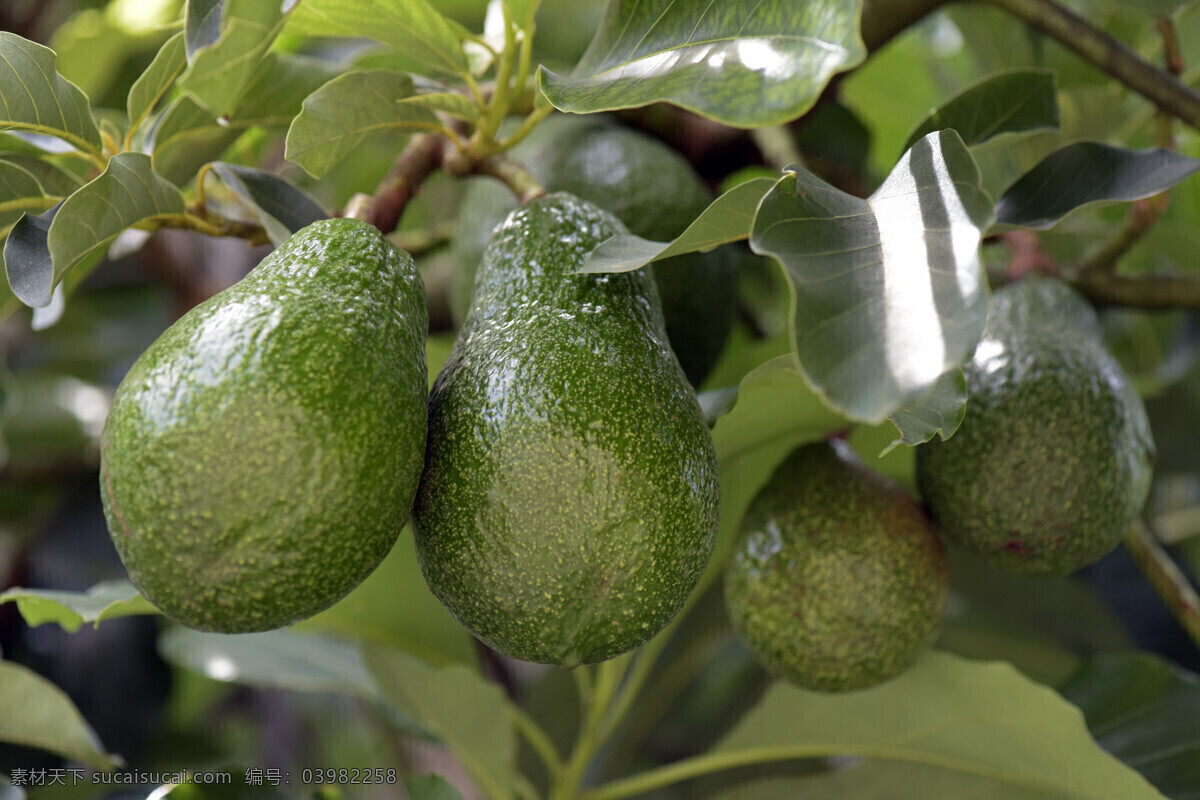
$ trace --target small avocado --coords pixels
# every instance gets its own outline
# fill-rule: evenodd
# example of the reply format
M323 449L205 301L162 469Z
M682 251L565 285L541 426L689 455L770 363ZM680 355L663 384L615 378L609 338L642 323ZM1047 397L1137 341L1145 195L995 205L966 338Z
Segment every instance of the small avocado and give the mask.
M939 631L948 595L948 572L945 551L926 515L906 492L865 467L842 441L807 444L791 452L752 501L740 524L738 542L725 573L725 601L731 623L758 661L775 674L805 688L826 691L848 691L876 685L901 673L930 645Z
M573 274L596 244L626 229L613 215L572 195L557 193L534 200L507 216L488 246L477 279L474 300L449 357L431 389L426 461L413 513L416 550L428 584L447 609L478 638L507 657L568 667L605 660L637 647L660 631L677 613L705 570L715 538L719 514L719 485L715 450L695 397L667 343L655 283L645 269L623 274Z
M1149 488L1154 446L1144 406L1116 361L1104 347L1096 315L1086 301L1060 280L1031 276L994 292L988 325L971 361L964 366L968 391L966 414L957 432L949 440L924 443L916 451L917 483L945 540L976 552L998 566L1031 573L1067 574L1095 561L1115 547L1142 508Z
M192 309L158 338L136 361L118 388L102 436L101 492L110 534L135 586L170 618L196 629L233 633L269 630L312 616L343 597L379 565L407 521L422 466L426 427L426 313L423 287L412 260L371 226L351 218L318 221L293 235L240 282Z
M656 241L670 241L677 236L711 203L711 194L684 157L654 137L594 116L554 115L542 123L511 151L549 191L568 192L608 210L620 219L633 234ZM707 253L689 253L652 264L664 314L669 341L693 386L701 385L723 350L734 323L737 283L737 259L723 247ZM512 192L495 180L472 180L464 196L458 217L459 229L452 244L455 261L451 294L452 316L461 323L470 304L476 271L493 228L518 204Z

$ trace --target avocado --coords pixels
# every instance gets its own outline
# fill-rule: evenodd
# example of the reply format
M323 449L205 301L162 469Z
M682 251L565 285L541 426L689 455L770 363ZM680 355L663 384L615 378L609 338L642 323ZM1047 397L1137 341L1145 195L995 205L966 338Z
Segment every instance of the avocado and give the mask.
M707 567L719 517L719 486L715 450L694 394L667 343L655 283L645 269L623 274L573 274L595 245L626 230L615 216L570 194L556 193L534 200L510 214L498 228L484 255L471 308L429 398L429 431L425 466L412 516L419 561L432 591L457 620L488 645L508 657L568 667L610 659L649 640L677 613Z
M569 192L615 214L636 235L656 241L670 241L680 234L710 203L711 194L684 157L654 137L593 116L556 115L547 119L510 152L550 191ZM733 326L736 300L737 262L723 247L706 253L686 254L652 264L663 308L669 341L693 386L699 387L720 356ZM518 204L512 192L494 180L473 180L467 188L459 212L459 227L452 245L455 262L451 296L453 317L460 323L470 305L476 271L493 228Z
M192 628L229 633L263 631L296 622L331 606L364 579L386 555L407 520L421 471L426 427L426 316L423 287L413 262L370 225L350 218L318 221L296 233L238 283L195 307L168 329L138 358L117 389L102 436L101 491L109 532L135 586L167 616Z
M730 622L756 658L773 673L805 688L833 692L865 688L894 677L906 669L935 638L944 615L949 581L945 551L927 516L905 491L865 467L842 441L807 444L791 452L752 501L739 526L739 539L725 573L725 599Z
M1086 301L1060 280L1031 276L994 292L987 329L965 369L968 399L965 417L952 439L921 444L915 453L918 485L945 540L976 552L999 567L1033 573L1067 574L1092 563L1114 548L1142 508L1149 488L1154 446L1144 406L1117 362L1104 347L1097 317Z

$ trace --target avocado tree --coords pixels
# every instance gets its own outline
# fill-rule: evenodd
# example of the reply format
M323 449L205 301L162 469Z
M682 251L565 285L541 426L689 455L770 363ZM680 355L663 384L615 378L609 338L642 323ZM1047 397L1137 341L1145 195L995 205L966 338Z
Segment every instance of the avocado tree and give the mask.
M594 0L83 0L0 7L0 331L4 344L0 541L0 798L106 796L134 783L142 796L281 796L619 800L628 797L1188 798L1200 791L1200 552L1200 442L1196 438L1200 130L1199 5L1178 0L812 0ZM638 443L633 466L581 477L540 451L479 483L463 464L486 461L497 396L523 392L590 421L564 430L560 449L578 455L609 433ZM287 288L304 302L271 308L322 363L226 355L218 368L198 357L215 311L293 270L294 255L350 267ZM308 484L289 480L313 433L266 400L217 426L228 371L240 382L325 380L334 398L320 417L388 420ZM158 369L139 413L161 413L180 386L214 385L181 443L142 440L121 403L121 379L150 381L143 351ZM573 529L514 545L489 535L491 517L552 516L559 491L584 497L607 537L591 550ZM111 546L112 537L195 526L227 507L256 525L239 549ZM380 445L415 418L388 403L389 369L420 409L427 378L492 363L463 391L440 378L408 454ZM263 580L227 614L261 530L297 532L273 557L305 564L303 576ZM298 504L323 502L343 480L337 546L312 551L289 521ZM398 332L376 321L411 261L415 257L425 291L402 299L422 330ZM651 345L597 322L609 297L624 302ZM360 305L352 345L335 347L326 306ZM225 313L220 336L249 341L277 324ZM376 462L396 460L412 489L377 496ZM222 477L200 504L165 498L195 475ZM583 355L609 346L625 372L615 382ZM544 291L571 328L522 313ZM988 326L992 292L1013 283L1001 325ZM501 336L535 330L569 338L525 347ZM265 430L278 439L271 465L248 458ZM614 552L593 595L575 579ZM689 515L703 536L671 539L675 517ZM651 542L626 519L662 516ZM404 524L426 454L415 526ZM553 649L529 640L533 628L560 636ZM218 296L272 250L263 270ZM608 602L631 592L627 620ZM974 538L961 530L1015 518ZM485 544L508 556L469 561ZM615 513L636 492L643 511Z

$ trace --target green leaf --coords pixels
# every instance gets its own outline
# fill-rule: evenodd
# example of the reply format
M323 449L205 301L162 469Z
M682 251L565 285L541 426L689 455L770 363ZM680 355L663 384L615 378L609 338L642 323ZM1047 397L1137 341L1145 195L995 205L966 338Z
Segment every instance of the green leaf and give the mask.
M174 85L176 80L186 66L186 58L184 32L179 32L164 43L149 66L134 83L129 91L127 101L127 110L130 131L138 130L146 118Z
M0 159L0 231L6 230L19 219L22 214L28 212L36 214L43 212L56 203L58 198L47 198L35 177L26 169L10 161Z
M218 124L214 116L185 95L173 101L162 114L154 129L149 145L154 171L175 185L182 186L193 178L202 165L216 159L244 132L244 128Z
M223 162L215 162L212 169L230 189L250 203L273 244L278 247L293 234L309 224L329 216L315 199L285 179L266 171Z
M58 137L80 150L98 156L101 150L100 133L91 115L87 98L79 88L56 72L56 56L52 50L6 31L0 32L0 130L11 129Z
M1009 71L987 76L962 90L944 103L917 126L902 148L907 150L928 133L949 128L955 129L967 146L974 146L1000 134L1059 127L1059 116L1054 72L1045 70L1026 69Z
M578 271L584 273L621 272L631 271L652 262L688 252L709 250L721 244L747 238L750 234L757 206L765 195L775 186L779 179L760 177L740 183L722 194L671 243L654 242L632 235L615 236L605 241L590 254Z
M732 126L753 127L780 124L800 116L814 104L833 74L861 63L866 53L858 32L861 1L817 0L798 4L791 0L730 0L698 6L673 0L611 0L588 50L568 77L540 68L539 87L548 100L561 111L584 113L638 107L663 100Z
M104 173L69 197L58 207L48 228L45 249L29 249L14 263L11 235L5 253L10 282L16 295L28 305L39 307L49 304L53 288L67 271L95 249L106 244L128 227L163 215L183 214L186 202L176 188L153 172L150 158L144 154L126 152L112 157Z
M1059 690L1066 699L1080 707L1097 742L1115 756L1136 769L1166 795L1172 798L1195 798L1200 787L1200 678L1148 653L1113 653L1094 657Z
M102 770L122 764L117 757L106 754L101 744L70 699L52 683L24 666L0 660L0 741L46 750Z
M728 766L766 761L836 755L858 755L921 765L920 774L940 780L939 773L958 773L947 784L967 791L946 797L983 796L1135 800L1161 797L1142 777L1099 748L1089 734L1080 712L1051 690L1029 681L1008 664L975 662L931 650L901 676L871 689L841 694L813 692L778 681L707 757L719 758Z
M54 218L62 206L62 202L38 215L24 213L11 228L4 243L3 258L8 285L19 300L26 302L21 293L45 294L44 306L49 303L53 270L48 245L48 233Z
M1090 204L1132 201L1152 196L1177 184L1200 169L1200 161L1158 147L1135 151L1096 142L1077 142L1055 150L1009 187L996 204L996 221L1000 224L1038 229L1050 228L1071 211Z
M186 19L185 19L186 55L190 60L199 49L213 45L219 40L221 33L221 18L225 0L187 0Z
M193 42L201 45L195 49L189 48L187 68L179 80L179 87L200 105L218 116L228 116L232 114L269 47L284 26L284 16L279 2L258 0L223 0L219 4L201 3L207 16L196 32L197 36L193 40L189 8L189 45ZM219 36L211 41L212 16L218 14L220 18Z
M462 47L460 29L443 15L427 0L304 0L290 17L287 32L316 36L344 36L369 38L391 47L408 57L414 65L420 67L418 74L434 77L463 77L469 74L467 60Z
M455 787L440 775L432 774L423 776L412 777L406 782L406 787L410 800L462 800L462 796Z
M268 53L253 77L241 101L231 117L230 126L246 128L252 125L287 126L300 111L305 98L342 72L337 65L323 59L284 53Z
M160 613L157 608L142 596L132 584L125 580L99 582L85 593L35 589L13 588L0 594L0 604L15 602L21 615L29 626L34 627L47 623L55 623L68 632L75 633L85 622L97 627L101 621L127 616Z
M76 174L35 156L18 153L7 153L2 156L4 160L23 169L36 179L45 194L61 198L70 194L83 185L83 181Z
M779 183L761 202L750 241L755 252L775 257L783 264L793 286L792 330L794 351L810 384L834 407L850 419L874 424L930 393L939 377L969 359L987 320L987 286L978 252L979 238L992 221L992 203L981 187L975 162L955 131L932 132L905 154L883 185L866 201L846 194L800 168Z
M478 120L480 113L478 107L468 98L461 94L450 92L417 94L407 97L400 98L399 102L403 104L421 106L433 112L442 112L456 118L471 122Z
M321 177L334 165L365 143L388 133L411 133L418 130L433 130L441 126L437 118L428 108L396 102L413 94L412 79L406 74L384 70L367 70L347 73L327 83L304 101L302 111L294 120L287 134L285 157L304 168L313 177Z
M516 737L507 699L499 686L485 680L462 664L436 668L398 650L368 643L363 649L366 665L383 695L397 710L411 717L446 744L489 797L509 797L515 780Z
M957 430L965 415L968 398L965 378L961 368L954 368L938 378L930 395L915 405L906 407L892 414L890 418L900 434L900 438L892 442L880 455L884 455L899 444L913 446L929 441L937 434L942 440L950 438Z

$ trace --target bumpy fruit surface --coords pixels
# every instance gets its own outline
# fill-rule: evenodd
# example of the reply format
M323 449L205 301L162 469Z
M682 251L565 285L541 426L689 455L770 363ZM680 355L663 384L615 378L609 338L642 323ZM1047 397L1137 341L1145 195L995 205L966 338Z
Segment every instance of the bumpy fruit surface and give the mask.
M864 467L841 442L804 445L786 458L752 502L740 525L739 541L725 575L725 599L731 623L757 659L772 672L803 687L825 691L845 691L869 687L902 673L935 638L943 617L948 591L948 574L944 549L927 517L903 490Z
M647 271L608 275L572 274L598 242L625 230L614 216L569 194L552 194L519 208L498 228L481 265L473 305L429 398L429 446L413 519L419 559L431 590L461 623L498 652L520 659L571 667L614 657L650 639L677 613L707 565L718 524L719 488L714 447L693 393L667 343L655 286Z
M965 419L952 439L921 444L916 455L918 484L945 539L978 553L1000 567L1026 572L1067 574L1093 562L1114 548L1142 508L1149 488L1153 443L1143 404L1114 358L1105 350L1095 313L1079 295L1058 280L1032 276L994 293L987 330L965 370L969 396Z
M240 282L189 311L143 353L119 386L102 437L101 491L110 533L135 586L168 616L193 628L231 633L268 630L298 621L330 606L362 581L388 552L408 517L422 466L426 426L426 366L423 346L427 328L423 287L412 260L366 223L348 219L318 221L294 235Z
M655 137L591 116L557 115L546 120L511 151L549 191L571 193L616 215L634 235L665 242L677 237L713 199L705 184L681 155ZM651 267L662 304L668 339L690 382L698 387L720 356L733 326L737 284L737 263L727 248L705 253L686 254L654 263ZM492 179L472 181L462 201L454 247L452 314L461 322L470 304L476 272L492 230L517 204L512 192Z

